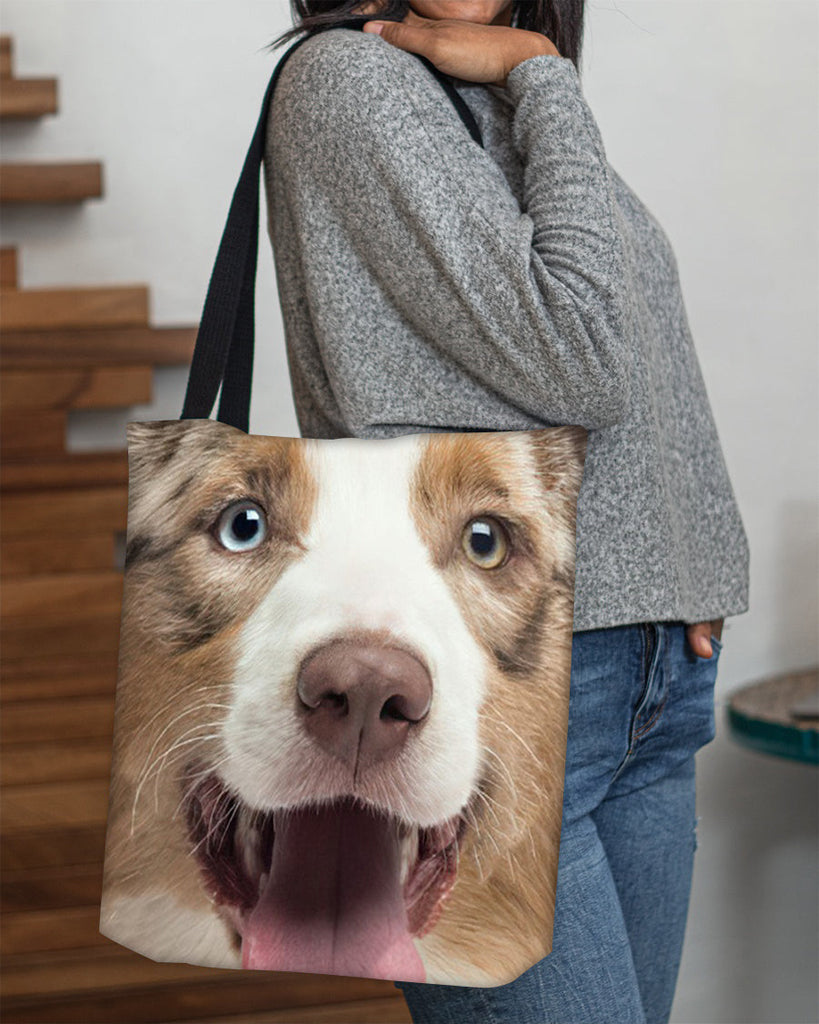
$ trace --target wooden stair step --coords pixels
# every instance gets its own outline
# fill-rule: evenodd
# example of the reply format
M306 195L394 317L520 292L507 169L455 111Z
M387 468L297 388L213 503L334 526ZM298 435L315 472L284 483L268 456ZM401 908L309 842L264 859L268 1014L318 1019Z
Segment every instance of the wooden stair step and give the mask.
M14 1005L14 1021L20 1021L27 991L50 998L48 1008L43 998L43 1010L52 1016L25 1016L25 1020L81 1021L85 1024L117 1020L140 1021L184 1021L228 1019L242 1013L265 1013L264 1020L278 1021L382 1021L408 1021L408 1014L384 1017L356 1015L358 1007L404 1001L390 981L280 972L248 971L200 967L188 964L156 962L109 942L87 950L69 949L46 953L17 954L4 959L6 1014ZM347 1007L348 1016L338 1016L341 1007ZM320 1016L333 1011L337 1016Z
M191 1024L217 1024L221 1022L264 1022L270 1024L398 1024L411 1021L402 995L395 988L396 995L375 1000L358 1000L316 1005L306 1004L294 1009L271 1010L267 1008L277 992L272 981L265 983L273 989L269 997L265 988L257 989L256 983L246 992L234 981L215 985L198 984L187 997L182 990L142 989L117 993L68 997L53 997L47 1000L13 999L3 1003L9 1024L68 1024L109 1024L113 1021L126 1020L131 1023L176 1021ZM222 1016L229 1008L256 1006L256 1013ZM302 975L305 988L309 983L309 976ZM218 1007L218 1016L214 1016L213 1006ZM229 984L231 990L225 991L223 986Z
M46 545L36 538L24 538L0 542L0 575L4 578L54 573L103 570L110 570L116 568L116 546L113 534L95 534L84 536L53 537Z
M13 671L22 665L37 664L42 667L49 659L84 655L93 656L114 655L119 649L120 615L104 617L80 619L58 623L47 622L23 623L13 621L0 627L0 645L3 651L4 667Z
M0 204L40 204L73 203L101 197L103 193L102 176L102 165L99 161L84 162L38 163L0 163Z
M67 412L63 410L44 410L36 416L3 412L0 418L0 453L3 459L28 456L57 456L65 452L65 441L67 422Z
M57 831L65 829L84 828L106 826L109 780L81 780L66 782L12 786L5 787L3 794L3 815L1 825L4 836L34 831Z
M2 622L7 623L20 619L29 622L35 617L41 622L60 622L91 618L103 618L120 613L123 581L122 573L112 570L108 572L54 574L14 579L3 589Z
M58 910L45 910L20 913L5 913L0 916L0 954L47 951L105 944L110 941L99 932L100 908L93 907L65 908Z
M113 733L114 701L110 696L98 697L73 697L65 699L23 701L4 705L0 726L0 740L6 753L11 752L15 746L22 744L43 743L69 738L73 741L92 739L111 739Z
M13 76L13 47L11 37L5 34L0 36L0 78L7 79Z
M29 664L16 666L12 669L0 657L0 678L3 684L24 684L39 681L43 682L47 676L56 679L63 677L93 675L110 677L118 672L118 657L81 654L50 659L46 661L33 656Z
M53 869L38 869L4 873L0 885L0 906L3 914L26 912L34 910L55 910L67 907L71 908L99 906L102 888L102 864Z
M126 528L128 494L127 485L100 487L87 487L74 490L41 490L6 494L3 503L3 515L0 521L0 535L5 540L39 535L44 543L49 543L51 537L59 537L75 533L84 535L98 531L120 531Z
M3 865L3 871L40 867L60 867L70 865L103 863L106 826L99 824L55 830L32 830L9 834L0 834L0 859Z
M4 81L0 95L0 120L12 120L35 119L58 112L57 82L55 78L9 78Z
M121 286L23 289L0 292L3 314L3 327L5 331L34 331L147 326L149 317L149 291L145 285Z
M87 452L65 453L57 457L36 461L7 459L0 466L0 489L5 493L20 491L52 489L77 489L87 487L102 487L110 485L128 485L128 458L126 449L105 452Z
M18 283L17 252L15 248L9 247L2 247L0 250L0 289L17 289Z
M0 754L0 787L88 779L110 778L112 743L109 725L109 734L103 738L59 740L48 743L9 745ZM113 694L109 699L111 710L110 717L113 718ZM4 717L8 706L4 706Z
M4 694L7 687L23 693L23 687L34 686L46 696L51 695L47 691L47 679L54 680L55 687L62 687L56 691L56 696L64 692L70 678L79 679L93 676L106 679L116 678L118 670L118 653L97 654L86 652L44 657L35 651L30 653L26 660L11 664L5 657L0 658L0 688ZM81 686L76 692L83 692Z
M373 999L346 1001L316 1006L302 1006L296 1009L260 1010L256 1012L214 1016L205 1009L203 1015L192 1018L186 1015L183 1020L188 1024L411 1024L411 1015L402 994L396 989L396 995ZM30 1024L34 1022L53 1022L53 1012L46 1003L41 1009L39 1000L11 1000L6 1004L13 1015L8 1024ZM84 996L78 998L73 1010L67 1006L61 1012L67 1015L65 1021L78 1021L85 1024L90 1020L83 1013ZM123 1017L105 1017L106 1010L97 1010L95 999L93 1012L103 1014L93 1019L110 1024L111 1020L133 1020L126 1008ZM181 1023L183 1018L173 1017Z
M106 939L106 943L96 947L61 951L46 959L40 954L34 953L9 955L3 959L4 992L7 997L33 992L45 994L90 991L158 985L165 986L204 980L211 982L224 976L225 972L186 963L163 963L154 961Z
M126 407L150 402L152 394L152 370L150 366L103 366L94 368L39 370L12 370L4 372L0 380L0 403L5 412L36 411L47 409L96 409Z
M45 672L39 674L35 671L20 671L16 674L10 674L7 665L0 688L0 702L5 705L17 702L77 696L113 696L116 686L118 670L116 657L106 661L85 660L75 665L48 665Z
M46 994L66 994L119 988L121 984L128 988L156 985L169 986L200 980L210 983L235 979L235 971L191 965L157 962L110 941L107 945L92 948L63 950L52 954L36 953L10 954L3 960L4 990L7 997L19 996L30 992ZM291 990L301 983L315 999L331 998L348 1003L391 1000L400 996L390 982L282 972L264 975L260 972L249 972L244 976L249 980L277 985ZM284 992L278 992L279 999L284 998Z
M113 569L108 571L52 573L41 577L14 577L7 581L3 589L3 606L0 621L0 642L6 667L12 667L17 663L27 663L33 652L40 661L52 655L112 655L119 646L123 577L120 571Z
M358 1000L327 1005L302 1007L296 1010L260 1011L255 1013L214 1017L209 1015L200 1019L201 1024L412 1024L411 1016L403 994L396 989L396 994L376 999ZM188 1024L198 1024L194 1021Z
M0 366L4 372L14 368L76 367L121 364L139 364L157 366L187 366L191 361L195 345L197 329L193 327L170 327L166 328L133 327L116 329L97 328L84 330L34 331L4 331L0 336Z

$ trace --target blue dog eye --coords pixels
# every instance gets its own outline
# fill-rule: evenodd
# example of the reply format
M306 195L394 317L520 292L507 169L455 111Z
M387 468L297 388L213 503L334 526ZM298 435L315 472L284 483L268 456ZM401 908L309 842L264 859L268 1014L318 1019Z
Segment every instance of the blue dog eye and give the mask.
M219 541L225 549L236 552L252 550L258 547L264 539L267 531L264 511L252 501L242 501L228 506L222 513L219 520L216 533Z

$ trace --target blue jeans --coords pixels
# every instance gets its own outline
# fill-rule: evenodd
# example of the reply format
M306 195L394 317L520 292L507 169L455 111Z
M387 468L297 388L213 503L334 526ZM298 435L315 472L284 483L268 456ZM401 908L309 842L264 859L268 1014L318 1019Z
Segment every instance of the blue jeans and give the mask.
M682 622L653 622L579 632L573 635L568 741L552 952L511 983L493 989L397 982L404 993L415 1024L660 1024L668 1021L679 967L690 894L695 847L695 752L715 736L714 687L721 643L712 638L713 657L706 659L691 652Z

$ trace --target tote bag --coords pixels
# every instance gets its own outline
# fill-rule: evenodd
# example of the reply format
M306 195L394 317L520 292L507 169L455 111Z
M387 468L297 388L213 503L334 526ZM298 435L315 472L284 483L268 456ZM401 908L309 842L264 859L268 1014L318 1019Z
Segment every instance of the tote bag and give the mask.
M576 509L587 431L574 425L522 431L423 432L386 439L313 439L250 435L249 427L260 168L268 110L277 76L304 37L286 52L274 72L228 218L206 298L181 420L128 423L129 494L124 589L100 928L104 935L152 959L218 967L305 972L475 986L506 984L550 952L560 834L572 643ZM421 57L449 95L476 142L481 140L473 117L446 77ZM217 420L209 418L221 385Z

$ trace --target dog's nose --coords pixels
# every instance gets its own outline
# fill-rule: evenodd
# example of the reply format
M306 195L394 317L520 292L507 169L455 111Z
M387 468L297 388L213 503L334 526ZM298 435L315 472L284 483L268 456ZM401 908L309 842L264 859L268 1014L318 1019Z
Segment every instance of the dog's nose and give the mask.
M418 727L428 714L432 697L432 682L428 671L418 658L398 647L337 640L327 644L307 657L298 674L297 689L307 731L324 749L345 761L364 764L385 760L397 754L411 729Z

